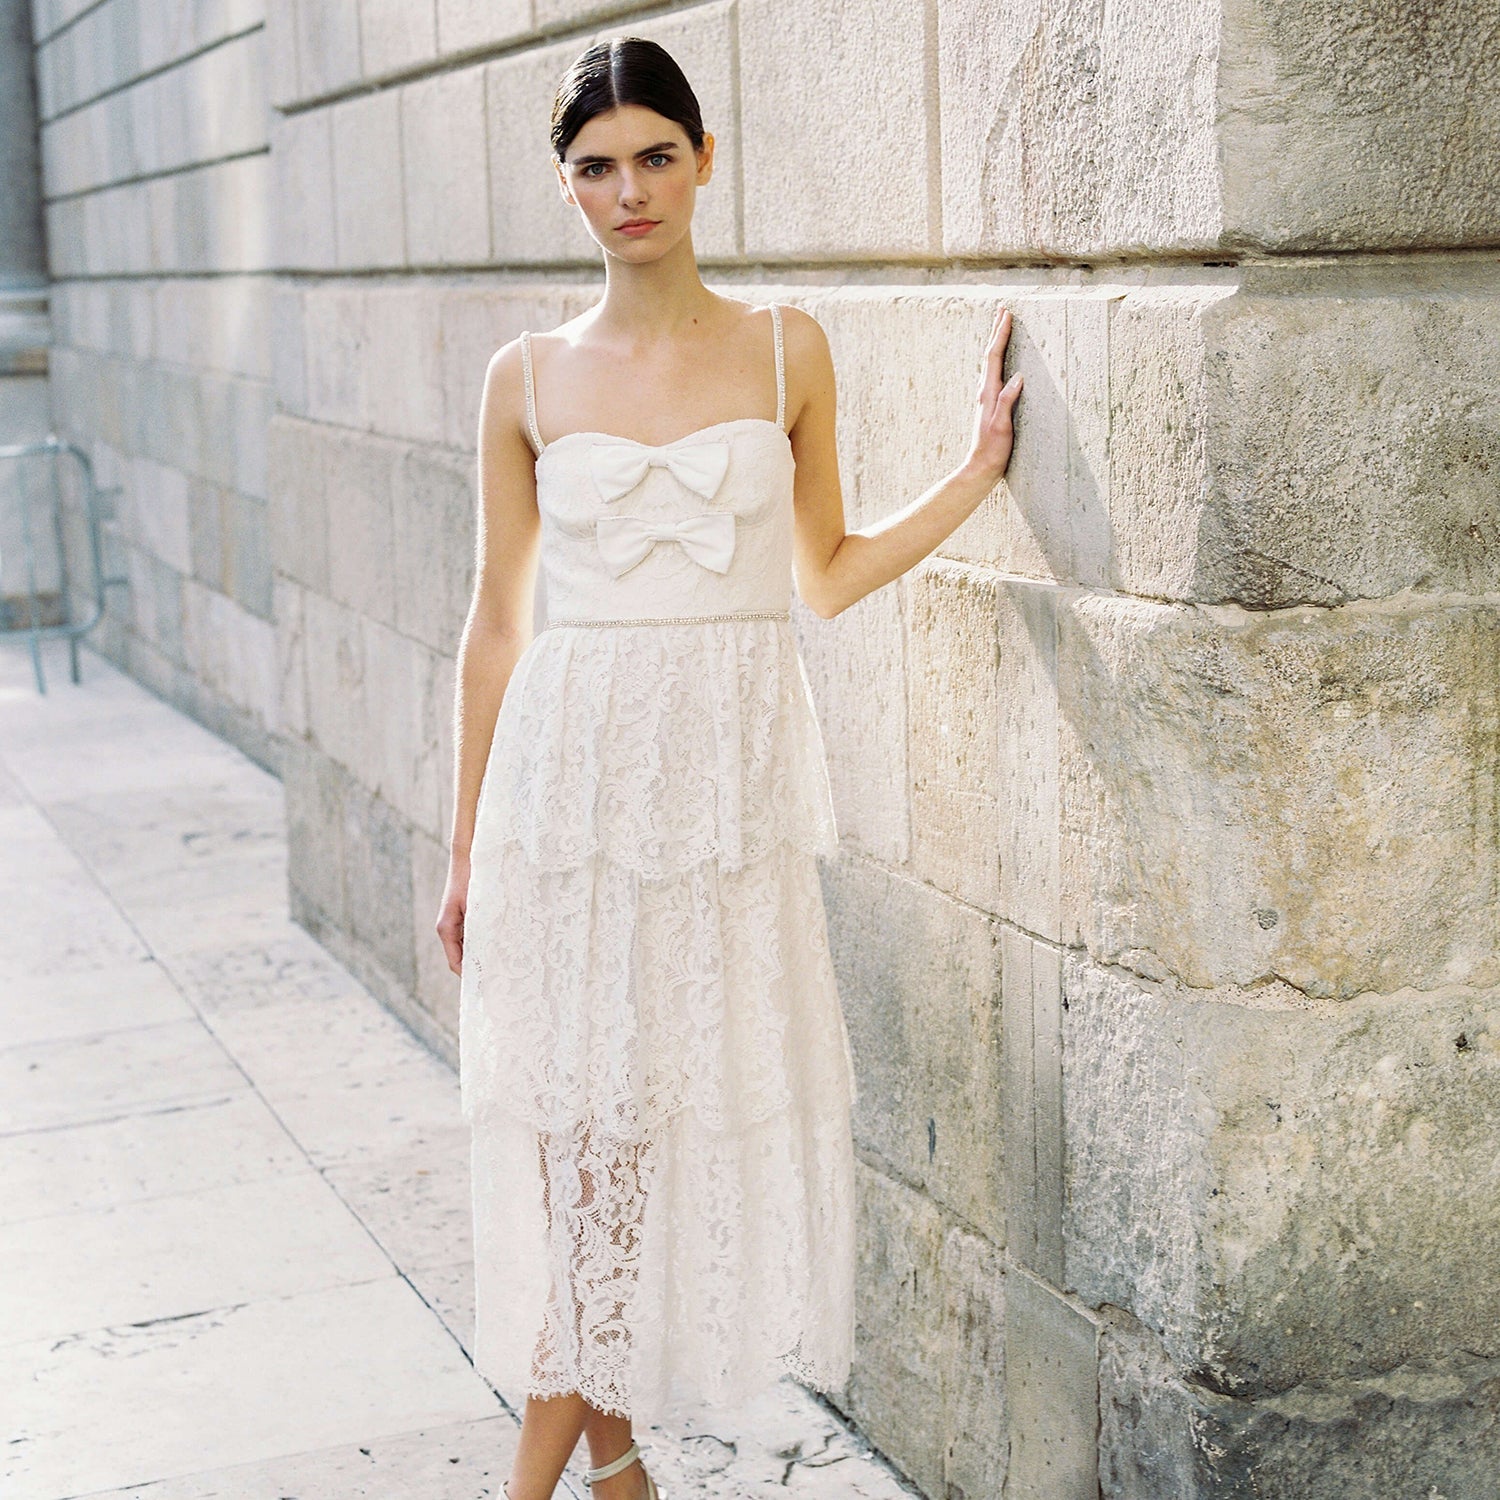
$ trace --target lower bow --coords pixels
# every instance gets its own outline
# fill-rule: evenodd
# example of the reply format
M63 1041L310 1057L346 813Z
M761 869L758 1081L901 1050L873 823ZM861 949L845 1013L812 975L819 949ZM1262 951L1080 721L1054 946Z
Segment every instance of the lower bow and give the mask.
M618 576L637 564L648 554L657 540L677 540L690 557L705 567L721 574L728 569L735 545L735 515L729 512L708 512L673 521L655 522L628 516L601 517L596 522L596 534L601 557L612 576Z

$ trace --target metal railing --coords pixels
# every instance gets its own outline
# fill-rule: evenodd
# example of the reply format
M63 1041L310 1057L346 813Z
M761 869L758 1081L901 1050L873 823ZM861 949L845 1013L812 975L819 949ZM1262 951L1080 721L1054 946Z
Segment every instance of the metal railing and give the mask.
M13 462L19 465L46 456L50 504L37 505L23 469L12 491L0 491L0 499L13 494L19 498L19 523L27 605L24 623L0 627L7 633L28 633L38 692L47 692L40 644L45 639L60 637L68 640L72 682L80 683L79 640L96 626L105 609L105 587L126 583L125 577L104 575L101 530L101 500L120 494L119 487L99 490L90 457L77 446L52 436L36 442L0 446L0 464ZM85 575L79 588L75 577L77 559L71 556L66 537L61 466L68 461L76 462L81 479L80 498L85 540ZM39 585L40 558L37 545L39 532L50 524L56 555L56 567L65 618L61 622L43 625L44 596ZM88 601L84 617L72 619L74 600L81 593Z

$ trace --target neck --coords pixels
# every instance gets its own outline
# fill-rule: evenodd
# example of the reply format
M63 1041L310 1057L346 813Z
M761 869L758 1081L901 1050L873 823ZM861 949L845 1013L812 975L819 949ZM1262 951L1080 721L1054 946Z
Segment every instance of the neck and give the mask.
M670 339L709 318L720 299L706 287L700 276L689 231L667 254L649 263L633 264L611 255L605 256L606 288L593 320L593 327L609 339L634 348L645 349Z

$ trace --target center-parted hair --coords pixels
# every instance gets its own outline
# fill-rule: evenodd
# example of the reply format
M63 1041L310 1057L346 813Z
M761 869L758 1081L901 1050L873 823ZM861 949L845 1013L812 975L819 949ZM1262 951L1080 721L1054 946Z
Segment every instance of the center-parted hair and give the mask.
M594 43L570 65L559 85L552 109L550 139L556 158L563 161L568 145L591 118L625 104L644 106L682 126L695 152L703 146L704 132L699 103L679 65L660 44L638 36L615 36Z

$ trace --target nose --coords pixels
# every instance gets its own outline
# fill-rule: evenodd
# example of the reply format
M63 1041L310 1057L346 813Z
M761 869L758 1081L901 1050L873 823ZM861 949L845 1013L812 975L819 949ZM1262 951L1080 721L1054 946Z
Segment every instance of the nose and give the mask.
M619 197L621 204L633 205L644 201L645 194L640 181L631 168L626 168L621 171Z

